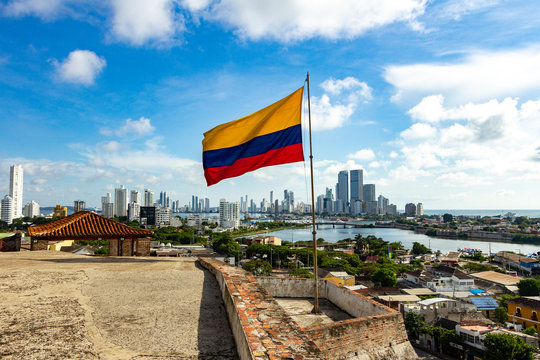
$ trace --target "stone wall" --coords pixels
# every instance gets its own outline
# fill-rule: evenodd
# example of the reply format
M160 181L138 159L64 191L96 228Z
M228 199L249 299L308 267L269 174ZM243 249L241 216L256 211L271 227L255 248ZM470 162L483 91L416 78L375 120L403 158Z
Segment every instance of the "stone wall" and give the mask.
M120 256L132 256L133 246L133 239L125 239L120 241L121 247L121 252Z
M324 358L319 349L280 306L275 300L257 281L255 277L240 268L231 266L211 258L198 258L199 263L214 274L221 290L223 299L239 355L241 359L290 359L299 360Z
M285 298L290 297L313 298L314 294L314 281L310 279L296 278L259 277L256 277L257 281L274 297L281 297ZM318 292L320 298L327 298L327 286L328 282L324 280L318 280Z
M150 245L151 239L149 238L145 238L141 239L137 239L136 244L136 256L150 256Z
M31 250L48 250L48 240L33 240L32 238L31 243Z
M116 239L109 239L109 256L117 256L119 255L118 250L118 240Z

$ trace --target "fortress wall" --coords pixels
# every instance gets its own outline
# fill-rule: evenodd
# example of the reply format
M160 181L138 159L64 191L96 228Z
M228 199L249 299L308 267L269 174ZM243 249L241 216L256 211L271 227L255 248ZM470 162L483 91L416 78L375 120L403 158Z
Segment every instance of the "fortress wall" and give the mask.
M300 328L279 305L274 299L253 276L240 268L234 267L212 258L199 258L198 263L215 275L220 288L239 356L242 360L246 359L290 359L301 360L325 358L317 347Z

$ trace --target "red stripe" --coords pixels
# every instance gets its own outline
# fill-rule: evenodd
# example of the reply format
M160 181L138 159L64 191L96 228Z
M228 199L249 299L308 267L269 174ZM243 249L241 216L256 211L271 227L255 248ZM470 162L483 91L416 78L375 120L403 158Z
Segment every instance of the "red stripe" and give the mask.
M269 166L296 162L304 160L302 145L303 144L299 143L272 150L260 155L238 159L232 165L205 169L204 173L208 186L215 184L224 179L239 176L247 172L253 171L260 168Z

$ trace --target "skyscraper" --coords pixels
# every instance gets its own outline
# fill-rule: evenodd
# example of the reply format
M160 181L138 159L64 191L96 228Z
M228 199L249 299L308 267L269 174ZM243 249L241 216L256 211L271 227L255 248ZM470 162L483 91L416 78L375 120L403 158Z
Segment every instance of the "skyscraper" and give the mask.
M23 197L23 169L21 165L14 165L10 167L10 174L9 195L12 200L12 219L14 219L22 217Z
M107 192L107 195L101 197L102 211L102 216L109 218L112 218L114 215L114 205L111 200L111 194Z
M363 186L363 201L376 201L375 184L366 184L364 185Z
M148 207L153 206L154 206L154 202L153 197L154 197L154 193L153 191L149 189L145 189L144 192L144 206Z
M1 200L0 211L0 220L1 220L7 223L8 225L12 223L13 217L13 202L12 198L8 195L7 195Z
M82 211L86 209L86 205L85 201L81 200L75 200L74 203L74 212L77 212Z
M336 185L336 200L339 205L337 210L335 211L340 212L344 212L348 204L349 198L349 192L348 185L349 187L348 174L348 170L344 170L339 172L338 177L338 182Z
M38 203L32 200L31 202L26 204L24 210L24 216L32 218L40 215L40 207Z
M114 216L127 216L127 207L128 203L127 192L127 188L126 190L122 184L121 187L115 189L114 211Z
M130 195L130 203L136 203L140 205L141 203L141 195L139 191L137 190L131 190Z
M422 203L418 203L416 209L416 215L419 216L423 216L424 214L423 204Z
M363 201L363 170L359 169L360 170L350 170L350 202L351 204L358 200Z
M240 224L240 211L238 202L232 203L227 202L225 199L220 199L219 213L220 217L220 226L224 228L238 228Z

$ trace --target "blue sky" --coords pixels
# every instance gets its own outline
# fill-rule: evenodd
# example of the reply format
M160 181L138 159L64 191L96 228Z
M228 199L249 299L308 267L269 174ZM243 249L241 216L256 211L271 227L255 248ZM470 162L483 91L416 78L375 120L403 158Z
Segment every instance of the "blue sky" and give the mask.
M364 183L376 183L377 191L402 209L407 202L423 202L425 208L490 208L495 209L538 208L540 167L540 4L534 1L472 0L365 0L316 1L310 0L109 0L0 0L0 120L3 130L0 155L0 193L8 192L9 166L18 162L25 168L24 203L35 200L43 206L72 203L76 198L98 207L101 196L123 183L128 189L167 191L171 198L187 205L193 194L211 198L214 207L220 197L235 201L245 193L258 202L272 190L281 199L284 189L294 190L297 201L308 201L307 178L309 166L302 163L266 168L206 188L201 162L203 132L219 124L247 115L284 97L302 85L308 70L311 77L313 136L317 195L336 184L339 170L364 168Z

